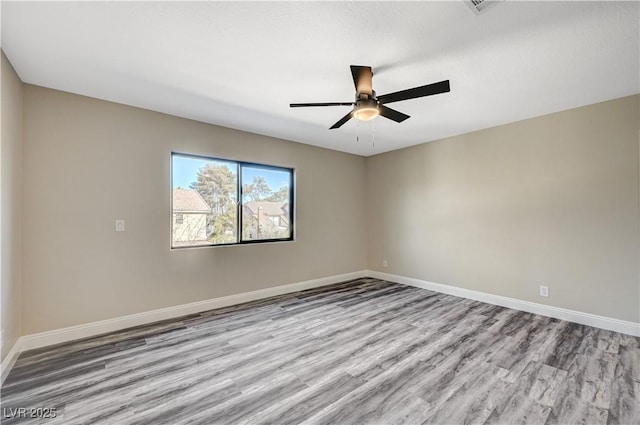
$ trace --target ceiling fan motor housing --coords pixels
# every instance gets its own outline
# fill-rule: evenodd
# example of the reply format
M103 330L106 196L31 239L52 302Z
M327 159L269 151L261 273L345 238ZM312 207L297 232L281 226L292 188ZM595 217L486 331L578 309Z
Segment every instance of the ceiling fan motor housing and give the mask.
M363 92L357 93L356 96L356 104L358 101L371 100L376 100L376 92L372 89L371 93Z

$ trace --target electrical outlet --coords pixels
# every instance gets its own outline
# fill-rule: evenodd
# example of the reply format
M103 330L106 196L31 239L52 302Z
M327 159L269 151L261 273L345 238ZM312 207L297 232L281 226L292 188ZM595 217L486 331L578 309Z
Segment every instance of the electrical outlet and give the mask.
M115 219L115 231L118 232L124 232L125 230L125 220L121 219L117 219L116 221Z
M539 290L539 295L543 297L549 297L549 288L548 286L540 285Z
M387 266L388 268L388 263L386 259L383 259L382 263L382 267L386 268Z

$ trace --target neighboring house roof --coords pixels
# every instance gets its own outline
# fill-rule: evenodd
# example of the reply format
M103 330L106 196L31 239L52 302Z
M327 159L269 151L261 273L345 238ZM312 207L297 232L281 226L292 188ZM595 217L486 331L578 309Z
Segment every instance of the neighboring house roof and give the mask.
M250 210L252 214L256 214L261 207L263 215L272 216L278 216L283 215L286 217L288 214L286 208L287 204L283 204L282 202L262 201L254 201L246 204L246 207Z
M194 213L211 213L211 208L198 192L192 189L173 189L173 212Z

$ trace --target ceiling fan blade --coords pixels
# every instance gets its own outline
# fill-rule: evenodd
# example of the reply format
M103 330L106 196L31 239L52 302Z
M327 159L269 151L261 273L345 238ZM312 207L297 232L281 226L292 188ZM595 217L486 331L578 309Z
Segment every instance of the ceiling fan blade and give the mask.
M373 90L372 87L372 72L371 67L367 66L360 66L352 65L350 66L353 79L357 94L365 93L371 95Z
M410 116L395 110L387 107L383 105L379 105L379 109L380 115L387 118L399 123L404 121L410 117Z
M331 125L330 129L336 129L340 127L344 124L351 119L354 111L353 110L343 117L337 122L332 126Z
M378 101L382 104L406 100L438 94L448 92L450 91L450 87L449 80L444 80L444 81L413 88L396 92L383 95L377 97Z
M298 107L311 107L338 106L351 106L355 104L352 102L327 102L323 103L293 103L289 106L293 108Z

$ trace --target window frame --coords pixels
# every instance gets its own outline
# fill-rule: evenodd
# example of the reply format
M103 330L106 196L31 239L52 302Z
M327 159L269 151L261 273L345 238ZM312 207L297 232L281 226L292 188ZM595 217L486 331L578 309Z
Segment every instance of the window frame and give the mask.
M290 242L295 241L295 171L295 167L290 167L235 160L204 155L186 153L171 151L170 158L170 214L172 218L171 222L170 237L170 246L171 250L233 246L253 244L285 242ZM213 244L209 243L205 244L189 246L174 246L173 235L174 224L173 215L173 178L174 172L173 168L174 164L173 160L175 156L205 160L232 163L236 165L236 178L237 182L236 195L236 242ZM256 239L246 240L242 240L243 216L243 190L242 171L244 166L253 168L257 168L274 171L284 171L289 173L289 202L288 215L290 232L289 237L285 238Z

